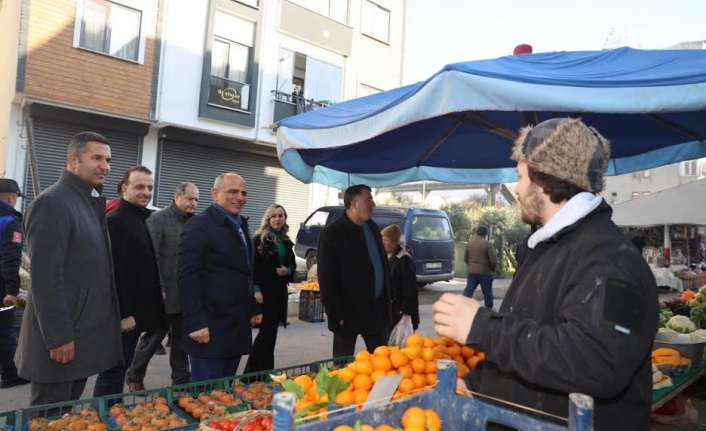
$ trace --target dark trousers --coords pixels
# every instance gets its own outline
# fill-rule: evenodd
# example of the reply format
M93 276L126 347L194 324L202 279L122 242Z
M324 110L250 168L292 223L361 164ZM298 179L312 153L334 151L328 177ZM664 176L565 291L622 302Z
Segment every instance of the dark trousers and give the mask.
M171 371L171 375L172 385L176 385L190 382L189 359L187 354L183 349L181 340L183 323L183 317L181 313L178 314L167 314L166 316L171 336L171 345L169 351L169 360ZM156 350L162 342L167 333L167 329L163 330L148 331L142 334L138 342L132 363L127 371L126 380L131 383L143 383L146 372L150 361Z
M13 379L17 377L17 370L14 361L14 356L17 344L17 339L15 333L13 314L14 308L0 313L0 379L3 381Z
M31 382L30 389L30 406L35 406L76 400L80 399L86 385L87 379L83 378L78 380L55 383L45 383ZM51 409L47 411L45 417L58 416L66 412L57 409ZM71 407L67 407L67 411L71 411Z
M253 343L252 349L245 368L245 373L250 373L274 369L275 363L274 354L280 320L285 313L284 308L286 305L286 297L280 299L282 300L274 302L267 307L263 307L263 320Z
M241 357L239 356L228 358L200 358L189 356L191 363L191 381L196 382L234 376L237 372Z
M140 332L132 331L122 333L122 343L125 365L118 365L106 371L99 373L95 383L93 396L97 397L106 395L119 394L124 392L125 379L127 368L131 365L140 335Z
M371 354L377 347L389 344L388 343L389 337L389 330L386 325L375 333L361 334L340 334L334 333L333 340L333 357L336 358L346 356L353 356L358 335L362 336L366 346L366 348Z
M494 278L492 274L474 274L468 273L467 285L463 293L464 296L471 298L478 285L480 284L483 294L485 305L488 308L492 309L493 305L493 299L492 284Z

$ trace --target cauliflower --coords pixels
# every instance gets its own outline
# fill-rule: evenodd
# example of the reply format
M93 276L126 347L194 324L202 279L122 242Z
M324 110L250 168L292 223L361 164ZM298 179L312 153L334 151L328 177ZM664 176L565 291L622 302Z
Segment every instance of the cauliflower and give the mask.
M666 327L672 329L677 332L687 334L695 331L696 327L692 321L688 317L680 315L677 315L670 318L666 324Z
M658 329L658 333L678 333L672 329L664 327L662 327Z

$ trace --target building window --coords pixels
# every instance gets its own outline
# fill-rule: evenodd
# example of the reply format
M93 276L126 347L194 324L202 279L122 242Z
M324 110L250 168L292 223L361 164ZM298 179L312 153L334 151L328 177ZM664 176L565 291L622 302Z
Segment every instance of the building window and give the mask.
M250 6L254 8L258 8L258 0L234 0L236 1L243 4Z
M217 10L215 17L214 36L211 49L211 65L208 103L216 106L245 111L249 111L250 87L250 74L254 36L254 23Z
M633 199L638 198L642 195L641 194L638 190L638 192L632 192L632 195L631 195Z
M651 172L650 170L647 170L643 171L643 177L646 178L650 178L651 176Z
M643 198L645 196L647 196L651 193L648 191L645 191L643 192L642 193Z
M685 177L694 176L698 176L701 172L701 165L700 160L691 160L687 161L681 162L679 167L680 171L680 176Z
M102 53L127 60L143 63L144 58L144 34L142 30L142 11L116 2L105 0L79 0L77 4L76 23L74 39L74 46Z
M379 89L375 87L360 83L362 84L359 85L357 97L362 97L382 92L383 90Z
M390 23L390 11L368 0L365 0L363 4L361 23L361 29L362 33L385 43L389 43Z
M291 2L299 5L314 12L344 24L347 24L348 8L348 0L290 0Z
M342 101L342 68L315 59L302 53L282 48L280 52L276 95L277 99L290 101L299 105L301 112L333 104Z

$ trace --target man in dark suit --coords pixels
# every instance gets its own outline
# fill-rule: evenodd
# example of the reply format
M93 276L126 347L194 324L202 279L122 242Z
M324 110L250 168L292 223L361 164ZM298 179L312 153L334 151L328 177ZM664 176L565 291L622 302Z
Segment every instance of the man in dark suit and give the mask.
M94 389L94 397L115 394L123 393L127 368L131 365L140 334L149 331L161 331L165 326L164 308L157 262L151 238L145 223L151 212L147 207L151 200L154 181L150 170L143 166L135 166L128 169L123 177L121 199L118 207L107 216L107 225L110 237L116 286L119 302L124 363L99 374Z
M251 270L253 259L253 249L246 219L240 214L247 201L247 186L242 177L233 173L225 173L216 178L212 192L213 204L202 213L189 220L182 231L179 248L178 279L185 337L183 347L190 357L192 382L235 375L242 356L250 353L252 341L251 324L259 324L262 320L262 314L255 314L255 307L251 285Z
M318 277L329 329L333 332L333 357L353 356L358 335L362 335L368 350L372 353L376 347L388 344L391 309L390 277L386 253L383 248L380 230L371 217L375 204L369 187L365 185L356 185L347 189L344 194L345 213L321 231L317 251Z

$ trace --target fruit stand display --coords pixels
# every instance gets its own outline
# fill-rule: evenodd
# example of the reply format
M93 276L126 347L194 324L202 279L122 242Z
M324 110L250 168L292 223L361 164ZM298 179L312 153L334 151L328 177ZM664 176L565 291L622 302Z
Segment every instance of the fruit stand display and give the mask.
M193 428L195 421L178 409L170 405L167 389L157 389L129 393L103 396L99 398L101 406L101 417L108 423L111 430L130 431L141 431L184 430Z
M20 430L21 426L19 422L20 416L19 412L11 411L7 411L9 412L0 413L0 431L15 431L15 429Z
M299 309L299 320L315 323L322 322L324 321L324 308L321 299L321 295L318 282L314 281L310 282L296 284L295 287L300 290Z
M109 428L107 422L99 415L103 405L99 399L92 398L81 400L30 407L16 412L19 416L17 426L23 431L56 431L68 429L72 431L80 430L91 431L105 431Z
M457 360L438 360L438 380L433 390L410 396L381 406L359 411L353 408L344 409L338 414L330 414L326 420L307 423L295 427L299 431L314 431L349 430L357 424L362 429L371 429L386 430L399 428L406 424L406 429L458 430L484 430L489 423L501 424L517 429L531 429L541 431L552 431L567 430L567 427L547 422L525 414L462 395L456 394ZM274 408L273 426L275 431L290 431L294 429L297 396L291 392L284 392L276 395L273 400ZM592 398L581 395L571 394L569 429L580 431L592 430ZM368 428L360 426L364 423Z

